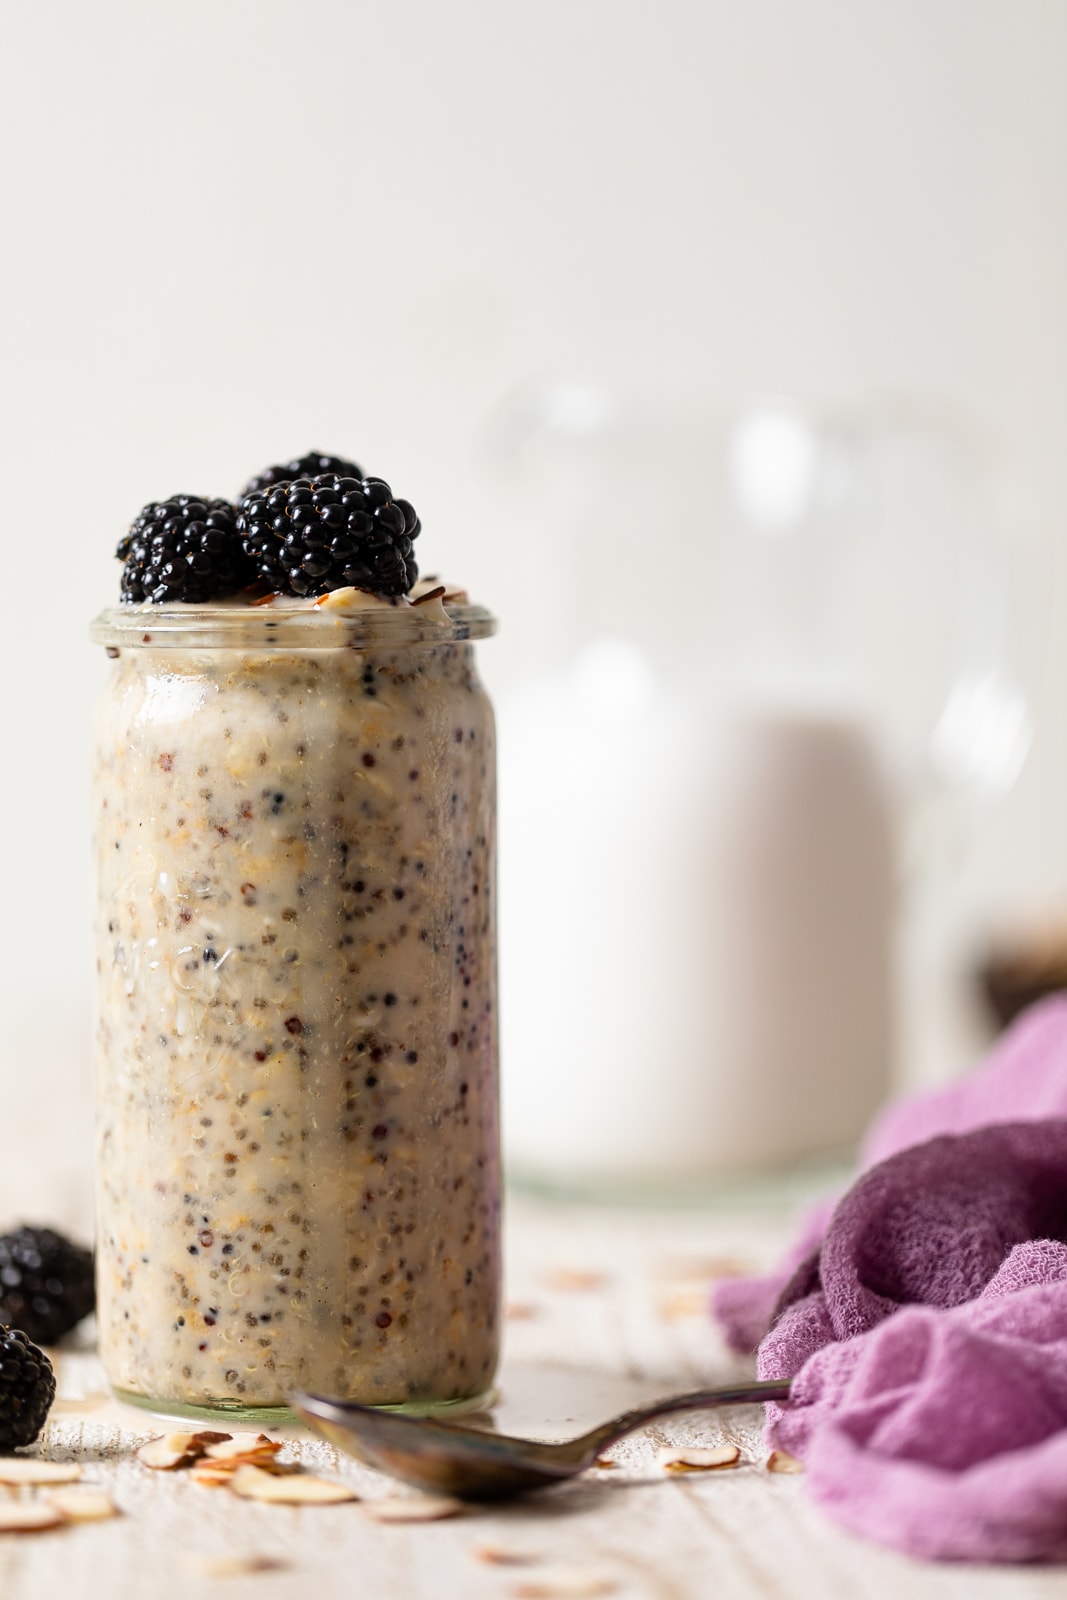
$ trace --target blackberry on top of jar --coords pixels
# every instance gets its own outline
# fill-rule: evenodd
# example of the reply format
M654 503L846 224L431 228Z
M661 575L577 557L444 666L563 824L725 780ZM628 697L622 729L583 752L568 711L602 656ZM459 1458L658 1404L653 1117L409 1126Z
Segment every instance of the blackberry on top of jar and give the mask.
M250 478L238 497L238 501L257 491L265 491L283 482L289 482L299 478L312 478L327 473L334 473L340 476L362 479L364 475L362 468L352 461L315 451L311 451L284 464L277 464L266 468L259 474Z
M196 604L234 594L254 581L255 571L236 532L234 507L225 500L179 494L160 502L151 502L142 509L117 547L116 556L124 562L120 598L126 604L182 602Z
M241 500L237 521L245 551L260 578L276 591L302 596L315 596L350 585L385 597L407 594L419 575L411 547L422 526L411 503L395 496L386 480L328 472L287 482L248 494Z

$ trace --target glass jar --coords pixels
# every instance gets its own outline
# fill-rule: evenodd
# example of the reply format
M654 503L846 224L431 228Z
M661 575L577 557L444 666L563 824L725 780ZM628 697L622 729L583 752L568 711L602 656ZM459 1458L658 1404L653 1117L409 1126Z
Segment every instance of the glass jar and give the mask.
M360 595L354 604L116 608L98 617L91 634L116 659L95 723L97 1202L98 1321L102 1362L120 1398L177 1414L216 1412L275 1419L298 1388L377 1405L434 1408L483 1400L497 1363L500 1270L495 917L495 747L492 709L476 673L472 641L495 631L492 616L471 604L392 605Z

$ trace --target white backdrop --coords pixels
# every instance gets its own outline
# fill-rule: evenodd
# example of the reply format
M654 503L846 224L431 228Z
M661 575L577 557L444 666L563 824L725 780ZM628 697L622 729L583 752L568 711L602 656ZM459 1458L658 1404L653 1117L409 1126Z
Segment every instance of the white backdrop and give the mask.
M8 842L0 939L3 1030L0 1114L27 1167L0 1169L0 1216L30 1211L61 1169L72 1209L85 1193L88 1003L87 716L104 667L86 643L87 619L118 592L114 540L144 500L178 491L233 493L250 470L311 446L355 455L419 505L425 561L469 582L507 621L484 660L489 681L503 687L535 620L525 551L499 522L479 472L478 445L489 412L518 383L544 373L569 373L704 404L771 389L833 402L896 393L961 407L993 441L1019 534L1059 550L1067 501L1063 441L1067 433L1067 7L1048 0L538 0L534 3L335 0L7 1L3 20L1 386L8 691L0 826ZM1050 605L1054 625L1032 761L946 905L949 919L1028 906L1067 892L1067 599L1055 560Z

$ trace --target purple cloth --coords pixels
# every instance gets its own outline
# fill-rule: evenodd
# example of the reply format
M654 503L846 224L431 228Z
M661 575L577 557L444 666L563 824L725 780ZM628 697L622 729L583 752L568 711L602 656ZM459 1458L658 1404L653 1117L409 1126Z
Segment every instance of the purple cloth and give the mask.
M1030 1009L1003 1037L984 1063L975 1072L939 1090L907 1097L891 1105L875 1119L860 1148L860 1169L866 1169L896 1152L943 1133L960 1133L998 1122L1067 1118L1067 998L1054 997ZM713 1309L731 1347L739 1353L753 1353L768 1328L778 1299L798 1265L819 1245L833 1212L835 1200L819 1201L801 1216L796 1238L779 1267L768 1275L722 1281L713 1294Z
M812 1497L852 1530L918 1555L971 1560L1043 1560L1067 1558L1067 1000L1036 1007L1001 1043L984 1067L963 1083L890 1109L873 1127L863 1149L870 1166L831 1212L812 1213L777 1282L777 1303L768 1311L772 1279L718 1293L732 1338L764 1331L757 1364L762 1377L796 1376L790 1404L768 1409L768 1439L804 1458Z

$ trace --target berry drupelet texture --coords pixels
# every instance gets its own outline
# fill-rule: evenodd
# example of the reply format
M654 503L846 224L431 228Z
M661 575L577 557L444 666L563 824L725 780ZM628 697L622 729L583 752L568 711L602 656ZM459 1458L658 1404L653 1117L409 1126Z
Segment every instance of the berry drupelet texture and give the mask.
M254 580L254 570L245 554L235 526L234 507L227 501L179 494L161 502L152 502L144 507L117 548L116 556L125 563L122 580L123 603L200 603L237 592Z
M8 1452L33 1443L40 1433L55 1396L56 1386L55 1374L47 1357L20 1331L0 1326L0 1452Z
M0 1236L0 1323L20 1330L36 1343L53 1344L72 1330L95 1307L94 1268L92 1253L49 1228L25 1226Z
M326 473L310 478L304 477L244 496L236 519L246 552L259 577L277 591L312 597L349 585L383 596L399 596L411 589L419 573L411 551L421 525L411 504L395 497L385 480Z
M287 463L270 466L258 475L251 478L240 493L239 500L252 493L269 490L279 484L302 478L313 478L330 472L343 477L362 479L364 475L362 469L354 462L319 452L312 451Z

